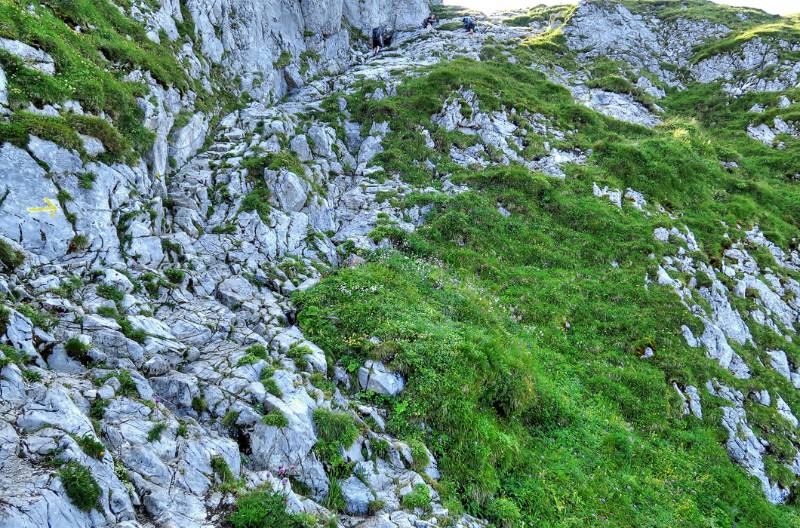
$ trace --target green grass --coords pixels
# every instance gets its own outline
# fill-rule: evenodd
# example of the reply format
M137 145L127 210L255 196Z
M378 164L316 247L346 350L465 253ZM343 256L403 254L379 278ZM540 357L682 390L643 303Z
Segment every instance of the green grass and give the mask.
M76 439L77 442L83 451L90 456L97 459L102 459L105 453L105 446L88 433L83 436Z
M272 411L262 416L262 423L266 425L281 428L288 426L288 420L281 412L277 411Z
M162 433L166 430L167 426L165 422L158 422L149 430L147 434L147 438L148 442L155 442L160 441Z
M766 22L774 21L777 17L766 13L756 8L731 7L714 3L708 0L683 0L676 2L669 0L615 0L624 5L633 12L657 17L669 22L679 19L700 20L706 20L733 28L739 28ZM747 20L743 21L739 18L739 14L746 14ZM602 0L608 3L610 0Z
M168 268L164 270L165 277L173 284L177 285L182 284L185 279L186 274L184 270L173 268Z
M212 470L218 479L223 484L229 484L235 481L235 477L230 467L223 456L216 455L211 458L210 463Z
M315 449L319 457L325 463L327 471L335 478L341 478L346 477L350 470L350 466L345 462L340 453L340 449L348 449L358 437L358 429L352 417L346 413L334 411L323 408L318 408L313 411L312 416L318 440Z
M424 511L430 510L431 504L431 497L429 488L424 484L417 484L410 493L407 494L402 497L402 506L410 510L420 509Z
M291 514L286 511L285 498L279 494L263 489L258 489L241 495L236 502L236 510L226 519L233 528L312 528L317 524L315 519L303 514Z
M24 255L20 252L14 249L11 245L0 239L0 263L9 271L13 271L24 263Z
M137 68L151 72L159 82L186 90L193 85L178 64L169 44L155 44L146 37L144 27L125 15L108 0L51 0L29 11L25 2L10 0L0 4L0 36L20 40L42 49L54 58L56 70L55 76L48 76L25 66L16 58L6 53L0 54L0 61L9 78L9 98L13 109L20 109L30 102L38 105L62 103L67 100L78 100L85 110L94 114L104 111L114 122L113 128L100 119L80 116L66 116L59 118L37 119L23 112L15 112L9 124L4 124L2 132L12 139L27 132L40 134L82 152L82 145L76 141L75 132L89 133L101 140L112 158L131 160L148 149L154 136L142 125L143 114L135 99L146 94L145 86L122 80L128 72ZM72 30L78 24L84 29L79 33Z
M571 5L550 6L540 5L530 9L523 14L504 19L503 23L510 26L514 26L523 27L528 26L533 22L549 22L551 19L556 20L562 18L571 11Z
M380 402L388 411L387 430L397 437L422 439L436 457L443 475L440 495L498 526L733 526L789 526L800 522L795 506L775 507L765 500L759 484L731 462L724 448L720 401L704 398L704 420L685 419L671 381L702 387L711 377L747 392L751 382L736 380L699 350L688 348L679 329L698 324L669 289L643 283L667 248L653 240L654 227L688 224L704 245L694 258L719 266L730 226L759 224L784 248L800 228L800 194L786 176L798 164L794 145L779 153L744 136L744 111L753 98L734 101L718 96L718 87L693 88L665 100L667 122L653 131L614 122L575 104L568 93L527 68L489 59L479 62L460 60L429 69L426 75L402 82L397 96L375 101L363 96L375 87L366 84L348 99L352 113L363 122L390 121L380 164L416 185L436 184L421 162L428 158L472 191L454 197L429 199L435 207L420 230L410 234L386 224L377 227L373 240L390 239L397 250L369 254L365 266L335 271L312 290L295 295L299 323L308 337L346 367L379 358L404 375L408 385L396 400ZM562 145L594 150L586 166L567 167L568 178L562 183L516 165L467 171L449 162L447 154L455 138L430 123L450 93L463 86L478 93L483 111L512 108L545 114L561 129L579 131ZM591 195L592 183L642 191L650 203L683 215L677 223L661 213L647 217L629 206L620 210ZM780 423L773 408L747 413L750 421L764 437ZM783 387L786 383L760 368L757 383ZM768 457L771 468L795 454L793 446ZM418 133L420 125L430 130L436 146L428 150ZM719 160L737 160L741 169L729 173ZM651 361L638 359L646 345L657 350ZM754 365L756 351L742 348L741 352ZM507 218L497 211L498 202L513 214Z
M100 507L99 502L102 492L99 486L88 468L74 461L69 461L59 471L59 476L69 498L75 506L84 511L89 511Z
M756 38L772 42L777 49L781 58L786 59L797 59L800 53L782 49L778 43L779 39L790 42L797 42L800 37L800 17L783 18L736 31L721 39L709 42L698 48L692 58L692 62L696 63L715 55L739 49L743 44Z
M73 337L64 342L64 347L67 354L74 359L85 365L89 363L90 359L88 353L91 348L88 344L86 344L77 337Z

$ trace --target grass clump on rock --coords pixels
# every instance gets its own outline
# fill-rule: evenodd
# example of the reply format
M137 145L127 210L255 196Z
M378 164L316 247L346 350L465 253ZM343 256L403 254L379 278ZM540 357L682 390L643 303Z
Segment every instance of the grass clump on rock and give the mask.
M292 514L286 511L286 501L284 497L277 493L263 489L258 489L239 496L236 502L235 511L226 519L233 528L309 528L308 517L301 514Z
M70 461L63 465L59 471L59 476L68 496L75 506L84 511L89 511L95 508L99 508L99 500L102 494L101 489L88 468L74 461Z

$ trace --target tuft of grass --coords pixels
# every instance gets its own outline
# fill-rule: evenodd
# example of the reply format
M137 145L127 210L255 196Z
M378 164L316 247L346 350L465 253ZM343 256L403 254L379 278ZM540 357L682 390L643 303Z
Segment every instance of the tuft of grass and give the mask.
M98 295L106 299L116 302L120 302L124 299L125 292L112 285L104 284L99 284L96 289Z
M245 212L255 211L264 222L268 222L270 210L269 199L271 194L265 183L258 183L242 200L240 207L240 211Z
M350 464L346 463L341 454L341 450L350 447L358 436L358 429L353 418L348 414L323 408L318 408L313 411L312 416L318 440L315 446L315 450L320 458L325 464L330 474L336 478L343 478L350 470Z
M36 371L29 369L23 369L22 372L23 377L27 382L32 383L40 382L43 378L42 374Z
M224 484L232 483L235 479L233 472L225 459L221 455L216 455L211 458L210 463L212 470L220 482Z
M430 511L431 505L431 498L430 491L427 485L419 483L415 485L412 491L402 497L401 503L404 508L411 510L420 509L424 511Z
M74 461L70 461L63 465L59 471L59 476L68 496L75 506L81 510L87 512L95 508L99 509L99 500L102 494L101 489L88 468Z
M174 284L181 284L185 279L185 273L183 270L174 268L168 268L164 270L164 274L169 281Z
M97 459L102 459L105 453L105 446L88 433L83 436L76 439L77 443L86 454Z
M346 508L346 500L337 479L331 476L328 480L328 493L321 503L329 510L340 514L345 512Z
M68 355L82 364L87 365L91 360L89 356L89 351L91 350L91 346L85 343L77 337L72 337L65 342L64 345L65 350Z
M288 420L285 415L278 411L272 411L262 416L262 423L266 425L281 428L288 426Z
M8 271L12 272L24 263L24 255L20 252L16 250L8 243L3 240L0 240L0 262Z
M282 51L277 60L273 63L273 67L277 70L283 69L291 63L292 59L292 54L287 50Z
M148 442L155 442L160 441L162 433L166 430L167 426L165 422L158 422L148 431L147 438Z
M229 409L222 418L221 421L222 426L231 431L237 430L237 421L241 412Z
M202 396L195 396L192 400L191 405L192 409L200 415L208 409L206 401Z
M309 519L304 514L291 514L286 511L286 499L277 493L263 489L257 489L239 496L236 502L235 511L226 518L233 528L261 528L265 527L276 528L310 528L315 525L309 526Z

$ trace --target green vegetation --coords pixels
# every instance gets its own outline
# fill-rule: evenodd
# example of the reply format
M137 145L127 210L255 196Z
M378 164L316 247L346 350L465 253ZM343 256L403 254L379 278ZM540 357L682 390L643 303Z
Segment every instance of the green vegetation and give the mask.
M263 174L265 169L274 170L279 170L284 168L300 176L305 174L304 166L297 156L293 151L284 150L274 153L269 153L262 156L249 157L242 160L240 166L248 171L248 175L253 179L263 179Z
M746 526L790 526L800 522L795 506L777 507L766 502L759 484L728 459L721 427L721 401L704 398L704 420L685 419L671 381L701 387L712 377L747 394L752 381L737 380L683 340L681 325L703 332L670 289L643 281L656 277L654 263L674 249L653 240L654 228L688 225L703 245L692 257L718 267L736 226L760 225L771 239L786 249L800 227L800 189L787 176L800 172L797 143L788 142L785 151L774 150L746 137L747 108L756 102L776 101L775 93L728 99L717 86L691 87L658 103L668 108L665 124L652 130L615 122L574 103L568 92L527 67L488 57L480 62L457 60L427 69L425 75L402 82L395 96L375 101L365 96L376 88L368 82L346 99L355 118L364 124L389 120L390 130L377 163L414 185L438 185L437 176L425 167L425 159L472 191L455 196L426 198L434 207L425 224L413 234L383 223L371 235L376 242L388 238L396 250L362 254L367 264L334 272L312 290L296 294L298 320L307 336L351 372L367 359L381 359L407 379L406 389L395 399L378 401L388 412L388 433L425 442L439 461L441 497L499 526ZM446 133L429 119L461 87L477 92L483 112L504 109L545 114L559 130L577 130L555 147L593 149L587 165L566 167L567 180L558 181L516 165L465 170L449 161L450 146L471 144L457 133ZM748 411L749 422L776 447L765 457L776 478L788 478L779 470L797 452L773 433L780 420L772 407ZM665 213L646 216L630 207L617 208L591 195L592 183L643 192L649 203L682 216L676 221ZM557 30L514 51L518 56L568 61ZM759 368L758 378L790 395L792 408L800 405L795 389L767 369ZM598 73L629 91L627 71L607 62ZM736 347L751 366L766 362L752 346ZM342 476L348 467L328 461L329 475ZM420 128L429 129L436 147L426 147ZM648 362L638 357L647 345L657 352ZM719 161L736 161L740 168L726 171ZM498 203L512 213L509 218L498 212ZM757 340L770 338L752 328Z
M90 358L88 354L91 349L90 345L86 344L79 337L73 337L64 342L64 347L67 354L74 359L85 365L90 362Z
M109 403L109 400L105 400L101 398L97 398L91 402L90 407L89 415L91 419L96 420L102 420L104 416L107 407Z
M261 360L268 360L268 352L266 348L262 345L252 345L246 349L246 355L239 359L236 366L248 365L253 364Z
M68 249L68 252L73 253L77 252L84 251L90 247L91 243L86 235L80 234L76 234L70 241Z
M427 485L423 484L417 484L410 493L407 494L402 497L402 506L410 510L419 509L426 511L430 510L431 498L430 491Z
M162 433L166 430L167 426L165 422L158 422L148 431L147 438L148 442L155 442L160 441Z
M257 181L254 187L242 200L240 207L240 211L245 212L255 211L264 222L268 222L270 209L269 200L271 193L262 179Z
M658 17L666 21L673 21L680 18L694 20L708 20L715 23L720 23L732 28L745 27L750 25L774 21L777 17L755 8L731 7L725 5L713 4L708 0L682 0L678 3L667 0L616 0L633 12ZM739 15L745 15L747 20L742 20ZM607 3L610 0L601 0Z
M346 449L351 446L358 436L358 429L352 417L347 413L332 411L321 407L314 410L312 416L318 440L315 449L319 457L326 464L326 468L332 476L332 480L347 476L351 467L345 462L340 453L341 448Z
M331 476L328 480L328 493L322 503L327 509L337 513L344 513L346 509L346 501L342 490L336 477Z
M212 469L219 481L223 484L229 484L235 482L235 477L227 462L224 457L218 455L211 457L210 464Z
M42 49L54 58L56 75L50 76L26 66L16 57L4 52L0 53L0 63L9 77L9 99L15 111L8 123L0 124L0 135L14 142L26 142L28 133L36 134L83 153L83 146L76 133L90 134L102 140L110 158L132 160L147 149L152 141L152 135L142 124L143 113L134 99L147 94L143 84L122 80L127 73L137 68L151 72L159 82L184 90L192 86L166 44L158 45L146 37L144 27L122 13L118 7L108 0L49 1L29 9L26 2L10 0L0 5L0 36L24 41ZM21 111L29 102L38 105L63 103L68 100L77 100L86 111L93 113L105 112L112 119L114 126L99 118L69 114L58 117L43 117ZM79 25L83 31L73 31Z
M99 507L99 500L102 494L101 489L88 468L74 461L70 461L63 465L59 471L59 476L66 492L68 496L75 506L84 511L89 511Z
M107 317L114 319L120 327L123 334L126 337L138 343L143 344L148 335L143 330L134 328L133 323L122 313L116 309L107 306L103 306L97 309L98 314Z
M99 296L112 301L117 302L121 302L123 299L125 294L126 293L112 285L105 284L97 285L96 291Z
M191 406L193 410L199 414L203 413L203 412L207 411L207 404L205 400L202 396L194 396L192 399Z
M7 271L13 271L24 263L24 255L20 252L16 250L8 243L3 240L0 240L0 263L4 266Z
M105 453L105 446L88 433L83 436L76 439L77 442L83 451L90 456L97 459L102 459Z
M43 377L41 373L37 371L30 369L24 369L20 372L22 372L23 377L26 381L30 383L34 383L42 381Z
M503 20L504 25L517 26L521 27L528 26L535 22L547 22L547 23L559 21L564 18L567 14L571 12L571 6L566 5L556 6L551 6L539 5L527 11L526 13L510 17Z
M169 281L174 284L182 284L185 279L185 273L183 270L174 268L168 268L164 270L164 274Z
M268 413L262 416L262 423L266 425L280 428L288 426L288 418L279 411L275 410Z
M285 498L279 494L265 489L258 489L242 495L237 499L235 512L230 515L227 520L233 528L312 528L318 524L315 518L302 514L291 514L286 511Z
M284 68L290 64L292 60L292 54L288 51L283 50L280 55L276 61L273 65L274 68L279 70Z
M281 397L282 393L281 389L278 387L277 382L273 379L274 369L269 367L265 367L261 372L260 376L260 380L266 391L276 396Z
M228 410L222 418L220 423L227 429L232 431L237 428L237 421L241 412L234 410Z

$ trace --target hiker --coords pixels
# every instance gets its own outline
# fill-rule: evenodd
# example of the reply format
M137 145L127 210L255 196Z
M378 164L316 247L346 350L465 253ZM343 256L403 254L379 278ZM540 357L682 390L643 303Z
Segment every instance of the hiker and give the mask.
M475 27L476 25L474 19L470 16L466 16L462 19L464 26L465 30L470 34L474 34Z
M374 54L376 55L380 52L383 47L390 45L393 36L392 32L388 30L385 26L378 26L372 30L372 42Z
M423 23L423 29L433 28L434 26L438 24L438 20L437 16L433 13L430 13L430 14L425 20Z

